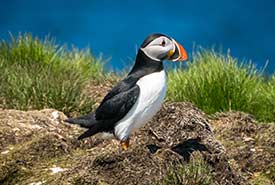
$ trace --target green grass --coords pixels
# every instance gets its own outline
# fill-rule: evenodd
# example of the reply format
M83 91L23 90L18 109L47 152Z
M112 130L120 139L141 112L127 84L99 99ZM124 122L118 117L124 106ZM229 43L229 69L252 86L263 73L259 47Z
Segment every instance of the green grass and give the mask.
M42 40L29 34L22 35L20 33L17 38L11 37L10 41L2 41L0 44L0 82L1 86L0 93L0 107L7 108L25 110L32 109L55 108L67 114L74 112L88 112L93 104L93 102L89 97L82 92L89 80L99 81L103 76L103 64L100 59L95 59L89 50L82 50L72 49L71 51L67 50L65 46L60 47L55 44L54 40L47 38Z
M161 184L164 185L209 185L214 184L213 179L213 177L211 171L211 167L209 167L206 163L201 160L191 160L191 162L189 163L185 163L176 165L167 175L163 180Z
M274 73L270 80L263 84L262 88L262 92L261 96L260 96L262 100L261 108L257 113L256 111L255 115L260 118L262 117L263 119L261 120L271 121L275 121L275 75Z
M10 40L0 42L0 108L7 108L25 110L34 109L53 108L62 111L67 115L73 112L84 113L90 111L94 102L86 95L84 90L88 82L92 81L99 82L105 77L102 59L95 59L89 50L81 50L75 49L69 50L64 46L58 46L51 38L40 39L28 34L22 35L20 34L16 37L11 36ZM275 74L269 79L264 78L262 72L255 69L252 63L246 64L229 55L224 55L217 53L212 50L201 50L193 54L193 59L189 64L187 69L179 68L169 71L168 92L167 100L174 101L190 101L207 113L211 114L216 112L236 110L253 114L259 121L275 121Z
M253 114L259 121L275 121L275 75L269 80L264 79L262 72L256 70L253 64L241 62L229 55L224 55L217 53L212 50L202 50L197 52L193 56L193 61L190 62L187 69L180 68L169 71L168 94L168 100L173 101L190 101L207 113L211 113L234 110L238 111L242 111Z

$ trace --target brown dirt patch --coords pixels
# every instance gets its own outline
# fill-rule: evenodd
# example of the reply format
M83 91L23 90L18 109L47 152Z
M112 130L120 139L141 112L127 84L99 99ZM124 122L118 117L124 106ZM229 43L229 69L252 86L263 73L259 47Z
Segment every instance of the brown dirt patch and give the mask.
M240 176L240 171L231 164L231 154L227 155L231 148L225 150L224 146L217 140L209 124L209 120L205 114L189 103L166 103L154 119L143 128L139 130L132 136L129 150L123 151L120 147L118 142L113 140L103 140L97 137L93 137L80 142L76 139L81 129L64 123L65 115L54 110L30 111L2 110L0 114L1 118L0 125L0 130L3 138L12 138L5 140L1 140L1 151L0 182L4 184L28 184L36 182L40 182L46 184L159 184L175 166L179 163L183 165L194 159L199 159L203 161L212 168L213 182L216 184L246 184L245 179ZM65 169L55 174L51 174L49 169L53 166L61 167ZM245 132L251 132L250 129L244 129Z
M216 117L211 122L214 128L214 131L218 138L223 144L227 149L228 156L232 165L237 170L248 180L253 181L260 176L270 180L268 184L274 182L275 182L275 123L258 123L251 115L239 112L230 112L228 113L221 113L216 115Z

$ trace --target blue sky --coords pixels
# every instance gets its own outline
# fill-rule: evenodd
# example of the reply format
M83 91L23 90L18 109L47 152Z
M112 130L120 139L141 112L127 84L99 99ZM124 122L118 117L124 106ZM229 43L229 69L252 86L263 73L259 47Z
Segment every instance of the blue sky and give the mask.
M245 60L252 59L255 64L259 67L264 65L268 59L269 63L268 71L273 73L275 66L275 1L269 0L262 1L250 0L245 0L241 1L235 0L227 1L213 0L207 1L193 0L147 1L143 0L135 1L108 1L104 0L90 1L86 0L78 1L64 0L60 1L52 0L43 1L33 0L0 0L0 38L5 39L9 38L9 32L15 34L19 32L29 32L42 38L49 34L53 37L61 44L74 45L80 48L90 47L92 51L96 56L102 53L105 58L112 57L108 66L115 69L119 69L125 65L129 65L135 56L136 49L147 35L151 33L158 32L166 34L173 37L182 44L191 53L194 45L200 45L207 48L214 46L218 49L222 47L225 52L230 48L232 55Z

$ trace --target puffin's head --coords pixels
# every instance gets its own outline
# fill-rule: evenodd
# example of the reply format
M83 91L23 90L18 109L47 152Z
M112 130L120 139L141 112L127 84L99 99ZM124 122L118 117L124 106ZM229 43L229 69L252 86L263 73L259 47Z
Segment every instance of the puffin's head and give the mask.
M144 41L140 49L150 58L156 61L170 60L171 61L184 61L188 60L188 56L184 48L177 42L173 39L165 35L161 34L150 34Z

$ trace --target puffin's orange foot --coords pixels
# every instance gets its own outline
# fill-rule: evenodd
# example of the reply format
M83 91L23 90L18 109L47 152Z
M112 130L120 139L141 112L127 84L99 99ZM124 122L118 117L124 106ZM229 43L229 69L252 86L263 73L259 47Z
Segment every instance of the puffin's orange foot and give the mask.
M128 139L124 141L121 141L121 145L122 149L127 150L129 147L129 139Z

